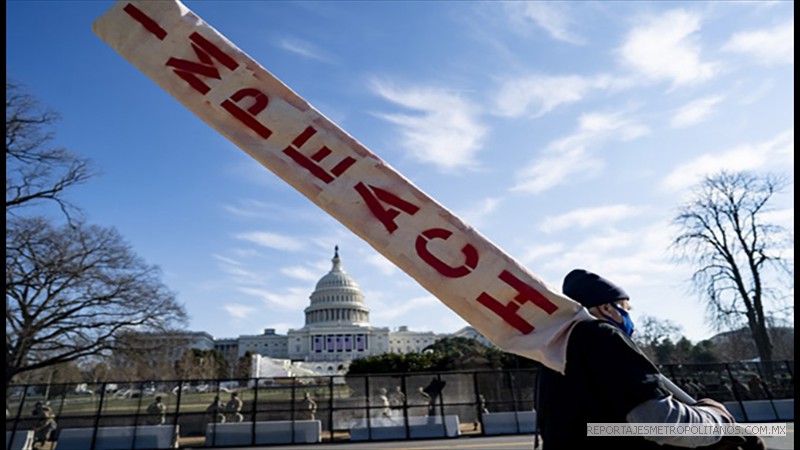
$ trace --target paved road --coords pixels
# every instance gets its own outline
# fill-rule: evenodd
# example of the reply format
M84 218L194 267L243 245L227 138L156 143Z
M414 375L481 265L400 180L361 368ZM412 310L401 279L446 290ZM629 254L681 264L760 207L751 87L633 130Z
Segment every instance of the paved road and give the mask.
M512 436L482 437L462 437L450 439L426 440L414 440L383 442L353 443L348 441L332 444L314 444L287 446L252 447L236 448L226 448L226 450L331 450L444 450L504 450L533 449L533 435L514 435ZM764 438L770 450L794 450L794 424L789 422L786 436L765 436ZM542 445L541 450L547 450L546 446Z

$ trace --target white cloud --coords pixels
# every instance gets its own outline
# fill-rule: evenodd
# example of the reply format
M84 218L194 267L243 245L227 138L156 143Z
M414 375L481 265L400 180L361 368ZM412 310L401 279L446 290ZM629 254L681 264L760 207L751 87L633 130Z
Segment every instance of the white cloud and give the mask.
M329 62L329 59L311 44L307 42L294 38L284 38L279 42L279 46L284 49L308 59L311 59L324 62Z
M715 75L715 64L703 62L700 56L700 48L694 36L700 28L700 16L683 10L672 10L661 16L646 18L643 24L631 30L622 46L618 50L622 63L649 79L656 80L671 80L674 86L706 81Z
M509 7L510 19L514 21L527 19L532 21L539 27L543 29L554 39L574 44L583 44L584 40L569 30L572 23L572 19L567 12L565 3L553 2L512 2L505 4Z
M249 306L237 304L229 304L224 306L225 311L231 316L237 319L244 319L257 313L257 309Z
M234 283L242 283L246 284L255 283L259 283L263 281L264 276L262 275L246 269L237 265L223 265L220 267L221 271L229 275Z
M384 275L388 276L393 274L397 272L397 268L395 265L380 254L372 252L366 259L366 261Z
M300 222L315 220L319 217L318 211L307 207L289 207L253 199L240 199L234 203L222 204L221 208L239 218L270 219L274 219L279 216L282 221L291 219ZM263 176L263 166L258 165L261 170Z
M763 166L766 160L765 155L757 153L752 147L744 146L726 152L722 154L706 154L680 166L671 172L662 183L662 187L668 190L680 190L694 185L706 176L723 170L738 171L752 169Z
M680 108L671 121L672 128L682 128L698 124L712 114L716 105L724 99L719 96L714 97L708 97L696 100L687 104Z
M493 112L497 115L507 117L517 117L528 115L535 117L541 116L561 105L580 101L593 90L611 88L619 84L610 77L603 75L591 77L571 76L554 76L537 75L513 79L504 82L493 100L494 105Z
M766 95L770 91L775 87L774 80L769 79L762 82L754 89L744 95L738 99L738 103L742 105L749 105L754 103Z
M274 306L285 310L302 311L308 304L308 299L309 293L307 287L302 287L288 288L284 294L275 293L273 289L240 286L236 289L243 294L255 297L262 300L270 306Z
M721 49L727 51L741 53L755 58L765 64L794 64L794 28L793 21L767 29L735 33Z
M601 255L606 254L612 250L624 248L628 247L637 242L635 235L627 230L623 231L617 230L613 230L603 234L595 234L590 236L582 242L579 246L581 252L585 251L591 253L596 253Z
M582 130L593 137L607 137L615 132L620 140L627 141L635 139L648 133L649 131L646 127L622 118L619 113L610 114L593 113L582 115L579 119L579 125Z
M252 248L231 248L227 251L239 258L247 258L256 257L260 254L256 249Z
M264 247L288 251L297 251L303 249L305 246L303 241L284 235L267 232L257 232L240 233L233 236L236 238L247 241Z
M216 259L220 261L225 264L237 266L240 266L241 264L240 262L234 259L220 255L216 254L211 255Z
M641 210L628 205L613 205L579 209L560 215L545 218L540 226L540 230L546 233L563 230L573 227L585 228L597 225L608 225L621 220L641 214Z
M769 141L753 144L744 144L723 152L705 154L677 167L661 181L661 188L668 191L676 191L685 189L699 182L705 177L724 170L729 171L757 170L774 163L777 167L785 167L787 163L793 163L794 144L793 139L793 130L789 130L778 135Z
M762 216L763 222L768 223L772 223L783 227L789 229L794 229L794 208L787 208L783 209L765 212Z
M498 198L485 198L485 199L478 201L472 203L472 208L468 210L460 212L459 215L461 217L472 226L478 226L483 222L484 218L490 215L496 210L502 199Z
M419 311L425 311L442 304L436 297L428 296L424 297L413 298L406 301L400 302L399 305L394 305L384 304L379 308L375 308L371 313L371 319L376 322L381 322L396 323L398 318L410 312Z
M525 168L516 173L514 177L518 180L511 190L533 193L541 193L562 183L572 176L581 173L588 177L600 172L605 165L598 159L590 157L582 145L562 151L557 155L538 158Z
M313 272L307 268L299 266L294 266L292 267L285 267L280 269L280 273L288 277L293 278L298 280L315 282L320 278L319 273Z
M541 266L554 273L564 274L573 269L578 267L597 272L611 279L628 289L628 287L653 284L655 280L669 280L673 279L664 275L674 273L675 267L669 260L668 247L673 233L664 219L644 226L621 229L612 229L595 232L564 250L558 252L557 257L549 258Z
M578 131L572 135L550 143L543 152L545 156L539 157L515 174L516 183L511 190L533 193L540 193L566 182L572 177L579 175L589 177L597 174L605 167L602 161L592 156L591 150L609 139L632 140L649 132L647 128L634 122L622 118L620 114L586 114L580 118Z
M480 150L487 128L478 121L478 110L471 102L450 91L429 87L415 86L402 89L390 83L376 80L372 84L373 91L385 99L409 109L418 111L422 114L379 114L382 118L399 126L403 136L402 146L408 150L413 158L420 162L433 164L439 168L448 171L461 168L476 167L475 155Z
M560 255L564 250L564 245L561 243L547 243L549 244L537 245L532 245L524 248L520 255L520 260L525 264L531 264L544 257L548 257L552 255Z

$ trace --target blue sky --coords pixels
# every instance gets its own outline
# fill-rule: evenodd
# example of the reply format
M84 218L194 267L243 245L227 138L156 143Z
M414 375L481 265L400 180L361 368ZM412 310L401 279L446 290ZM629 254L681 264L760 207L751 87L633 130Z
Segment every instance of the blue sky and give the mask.
M701 300L688 290L689 268L671 261L668 244L676 232L670 221L694 182L721 169L775 171L793 178L794 128L794 2L327 2L185 1L187 6L318 109L423 190L555 287L570 269L580 267L595 271L622 285L633 299L634 316L649 315L674 321L693 342L710 337ZM189 310L191 330L206 331L219 338L301 327L315 282L330 269L334 245L338 245L345 270L362 285L373 325L451 333L467 324L361 240L189 112L93 34L90 25L113 4L108 1L9 1L6 5L6 74L61 115L54 142L92 160L100 175L70 194L93 223L116 227L142 257L163 269L163 279ZM773 220L793 230L793 188L776 198Z

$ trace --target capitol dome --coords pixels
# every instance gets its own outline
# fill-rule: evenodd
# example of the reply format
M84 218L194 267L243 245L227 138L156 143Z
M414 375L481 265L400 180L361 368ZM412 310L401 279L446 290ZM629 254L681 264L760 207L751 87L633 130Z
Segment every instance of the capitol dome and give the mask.
M365 304L363 295L357 282L343 270L337 246L332 260L332 269L317 282L314 292L310 296L310 305L305 309L306 327L337 325L350 325L369 326L369 309Z

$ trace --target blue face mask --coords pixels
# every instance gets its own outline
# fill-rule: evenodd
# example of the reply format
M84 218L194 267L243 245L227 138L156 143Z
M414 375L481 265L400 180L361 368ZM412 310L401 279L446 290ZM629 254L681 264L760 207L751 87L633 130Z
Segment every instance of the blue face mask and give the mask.
M634 331L634 324L628 312L614 303L610 303L611 306L616 309L621 316L623 321L619 323L610 318L611 317L606 316L609 320L615 324L625 333L630 337L631 337Z

